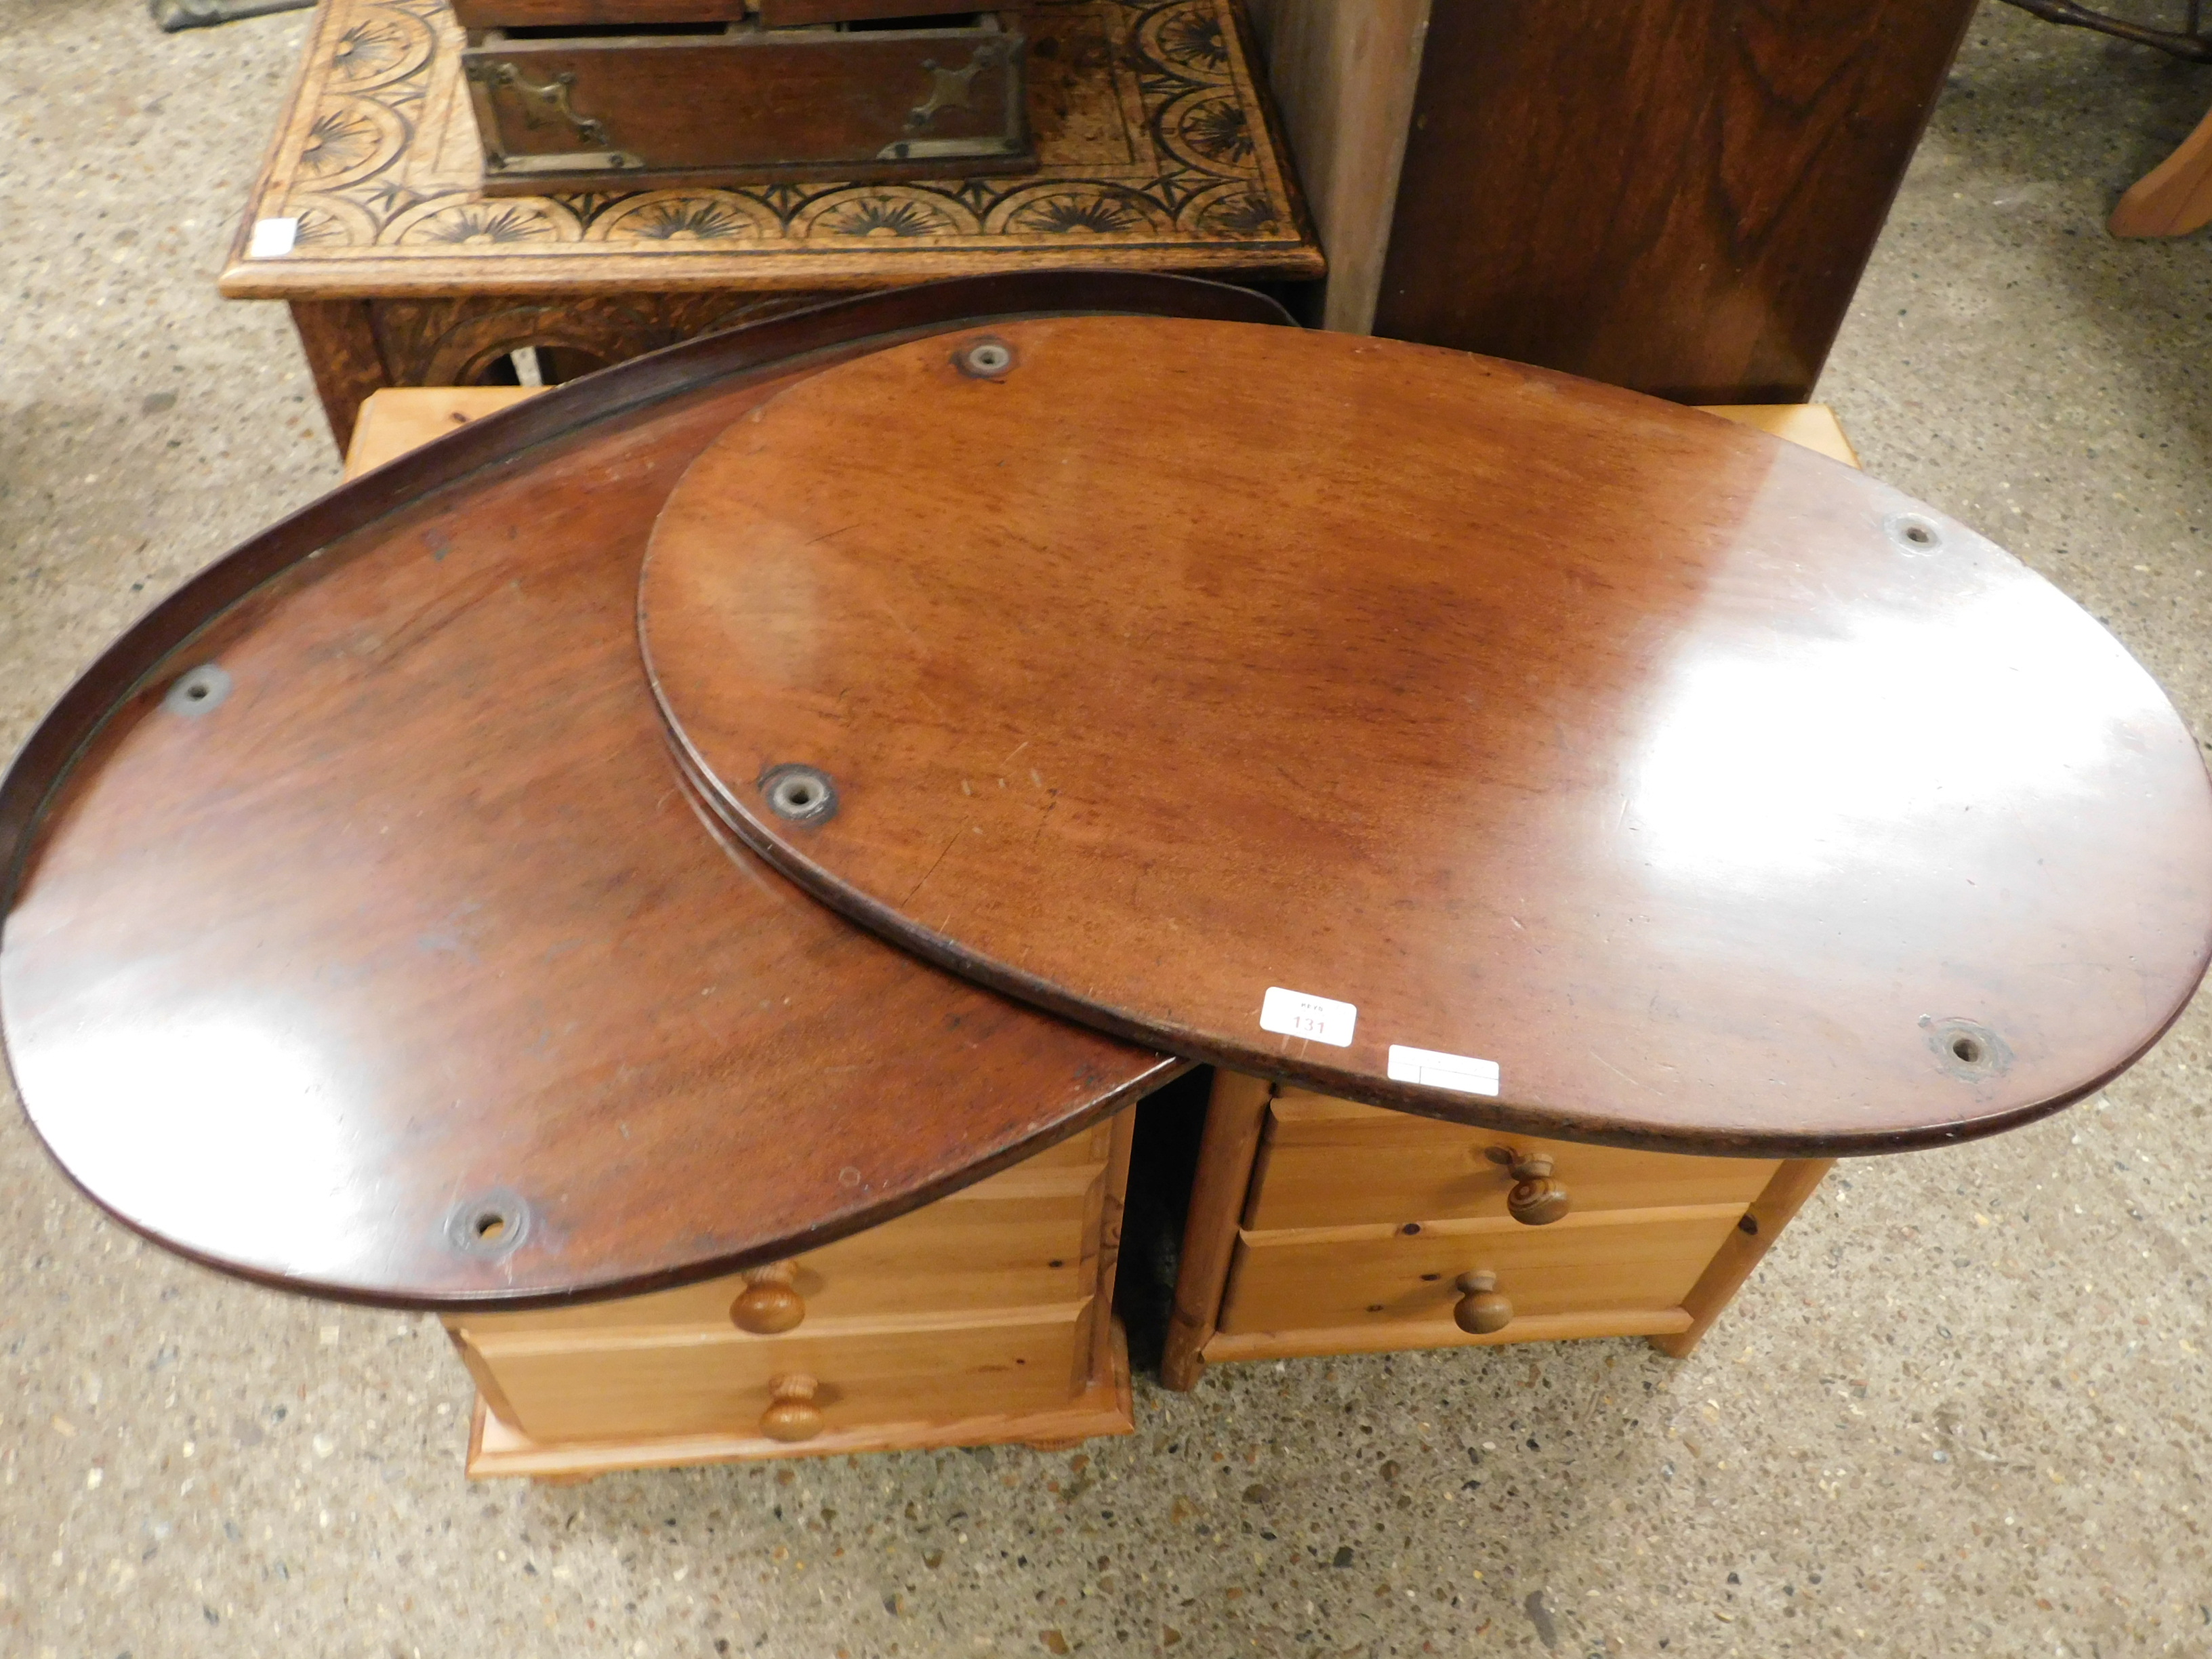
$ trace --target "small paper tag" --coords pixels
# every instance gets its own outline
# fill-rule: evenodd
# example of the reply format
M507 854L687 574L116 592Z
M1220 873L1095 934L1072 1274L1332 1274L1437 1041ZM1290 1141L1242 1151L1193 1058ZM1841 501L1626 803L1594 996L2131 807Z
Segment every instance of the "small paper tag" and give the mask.
M253 226L247 251L248 258L261 258L283 257L291 252L296 244L299 222L298 217L273 217L257 220Z
M1496 1061L1392 1044L1389 1050L1388 1075L1391 1080L1493 1097L1501 1092L1501 1068Z
M1264 1030L1343 1048L1352 1044L1358 1013L1355 1005L1279 988L1269 988L1265 994L1259 1024Z

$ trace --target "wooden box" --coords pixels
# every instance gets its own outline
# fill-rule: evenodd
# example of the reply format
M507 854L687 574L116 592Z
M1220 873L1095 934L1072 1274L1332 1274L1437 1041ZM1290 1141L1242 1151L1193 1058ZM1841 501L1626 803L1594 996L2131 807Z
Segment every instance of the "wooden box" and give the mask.
M833 179L859 182L1029 172L1037 165L1026 118L1024 34L994 11L889 27L832 25L770 28L754 20L578 31L572 26L489 28L472 34L462 60L483 152L486 194L533 195L547 191Z

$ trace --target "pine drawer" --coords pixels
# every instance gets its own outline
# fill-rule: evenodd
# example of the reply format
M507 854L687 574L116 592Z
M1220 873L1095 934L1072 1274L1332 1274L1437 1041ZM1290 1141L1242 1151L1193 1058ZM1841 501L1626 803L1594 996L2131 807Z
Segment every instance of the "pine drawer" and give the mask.
M1570 1216L1617 1210L1644 1210L1716 1204L1749 1205L1780 1167L1777 1161L1652 1153L1504 1134L1350 1103L1304 1091L1285 1089L1272 1103L1243 1217L1244 1228L1254 1231L1506 1218L1513 1158L1540 1155L1553 1159L1553 1178L1567 1188Z
M1388 1333L1388 1346L1423 1346L1498 1340L1570 1334L1650 1333L1688 1323L1674 1316L1742 1217L1743 1205L1730 1203L1662 1211L1609 1211L1575 1215L1540 1229L1494 1218L1431 1224L1411 1234L1382 1226L1240 1234L1217 1328L1226 1336L1316 1331L1342 1338L1345 1352L1370 1346L1358 1332ZM1490 1272L1513 1308L1513 1322L1491 1339L1468 1337L1453 1321L1461 1274Z
M754 1337L724 1323L718 1328L491 1333L463 1327L454 1334L493 1413L539 1444L714 1437L793 1443L891 1427L1040 1413L1065 1407L1085 1389L1090 1363L1089 1303L1056 1308L1020 1309L961 1319L938 1316L859 1327L826 1322L783 1336Z

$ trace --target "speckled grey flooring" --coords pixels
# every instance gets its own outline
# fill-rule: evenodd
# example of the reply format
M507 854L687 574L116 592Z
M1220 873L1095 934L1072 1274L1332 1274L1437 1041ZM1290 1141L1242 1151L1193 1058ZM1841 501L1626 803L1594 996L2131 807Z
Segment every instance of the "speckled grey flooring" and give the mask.
M615 1478L574 1490L465 1484L459 1473L469 1387L432 1324L284 1299L196 1272L104 1224L47 1164L9 1107L0 1139L0 1656L222 1656L1191 1654L2212 1655L2210 1044L2201 1006L2149 1060L2092 1104L1995 1143L1844 1170L1693 1361L1674 1365L1628 1342L1220 1370L1188 1399L1140 1389L1140 1435L1054 1456L1008 1449ZM163 38L131 0L1 0L0 748L9 750L98 645L191 569L334 480L337 471L282 314L216 301L211 282L302 33L296 15ZM2212 76L1991 7L1978 25L1823 385L1874 471L1993 532L2108 621L2209 733L2212 267L2204 242L2115 244L2100 228L2114 195L2182 136L2212 98Z

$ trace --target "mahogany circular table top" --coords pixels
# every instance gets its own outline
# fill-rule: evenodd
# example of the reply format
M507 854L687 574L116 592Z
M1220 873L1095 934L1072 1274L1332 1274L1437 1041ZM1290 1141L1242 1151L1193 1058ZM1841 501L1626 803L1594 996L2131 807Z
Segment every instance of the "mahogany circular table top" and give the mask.
M661 708L732 828L808 890L923 957L1109 1033L1360 1099L1536 1133L1700 1151L1840 1154L1930 1144L2004 1127L2095 1090L2154 1042L2199 983L2212 943L2212 789L2191 736L2143 669L2058 591L1972 530L1832 460L1697 412L1540 370L1400 343L1175 319L1041 319L902 345L840 364L753 408L696 461L662 510L641 586L641 635Z
M762 398L827 361L982 314L1103 304L1279 316L1267 302L1200 283L1071 277L955 284L850 303L701 343L551 392L349 485L216 564L125 636L47 718L0 786L1 1030L28 1117L73 1180L129 1225L207 1264L292 1289L403 1306L517 1305L653 1287L782 1255L894 1214L1011 1163L1173 1076L1182 1063L1012 1003L892 948L804 896L696 812L668 749L636 653L637 572L655 511L693 456Z

